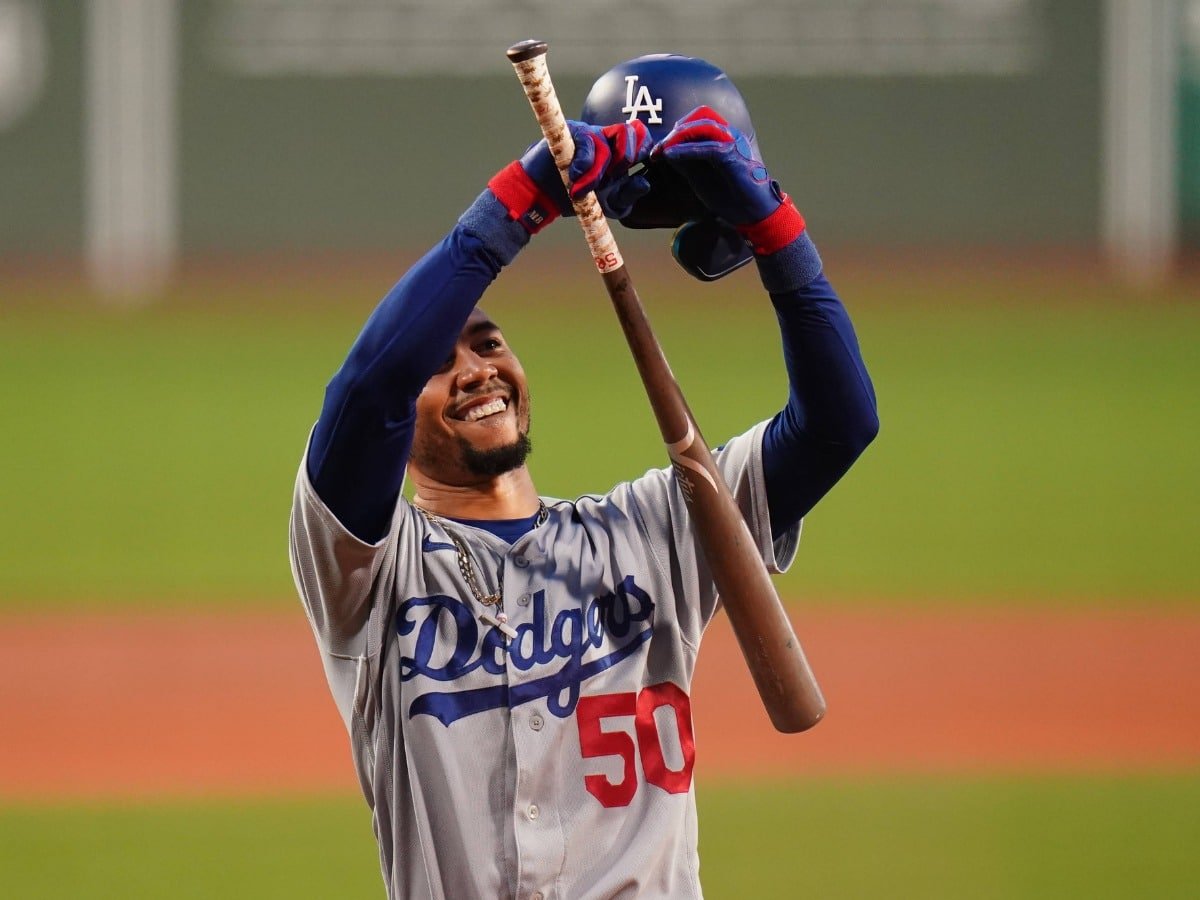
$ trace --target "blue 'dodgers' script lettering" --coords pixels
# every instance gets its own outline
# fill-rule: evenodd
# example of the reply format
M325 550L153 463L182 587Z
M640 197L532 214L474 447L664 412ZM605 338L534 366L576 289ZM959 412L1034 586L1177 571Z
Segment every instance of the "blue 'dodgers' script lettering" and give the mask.
M551 712L560 718L573 714L583 682L632 655L651 636L654 602L628 575L614 592L594 598L582 607L561 610L548 622L544 590L533 594L531 620L515 627L516 637L509 642L497 628L489 628L480 640L480 626L470 605L447 595L410 598L398 607L394 626L401 637L415 634L411 656L401 655L399 662L402 681L421 676L440 682L453 682L478 669L499 676L505 671L506 663L523 672L561 662L561 666L547 675L512 686L504 683L462 691L429 691L417 697L410 706L408 716L431 715L446 725L466 716L504 706L514 707L544 697ZM587 652L603 647L607 639L611 651L584 663Z

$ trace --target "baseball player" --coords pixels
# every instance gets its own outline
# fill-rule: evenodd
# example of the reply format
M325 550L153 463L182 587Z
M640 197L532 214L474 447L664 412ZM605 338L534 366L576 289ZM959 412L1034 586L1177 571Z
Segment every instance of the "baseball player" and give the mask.
M683 497L669 468L652 470L607 492L566 500L539 496L528 471L530 396L518 357L500 325L477 305L489 284L538 231L571 210L544 140L497 174L448 234L383 297L331 382L297 476L291 524L292 567L352 749L379 845L383 876L390 898L700 898L690 686L701 636L720 603L691 533ZM743 100L721 70L699 59L653 55L618 66L593 86L581 122L569 123L577 149L569 171L572 195L595 190L607 213L632 227L681 226L672 248L681 266L708 281L753 260L778 315L789 382L788 400L779 414L733 438L714 454L769 569L784 570L797 550L801 518L850 466L878 431L875 398L850 321L828 281L799 211L766 172ZM407 472L413 500L400 494Z

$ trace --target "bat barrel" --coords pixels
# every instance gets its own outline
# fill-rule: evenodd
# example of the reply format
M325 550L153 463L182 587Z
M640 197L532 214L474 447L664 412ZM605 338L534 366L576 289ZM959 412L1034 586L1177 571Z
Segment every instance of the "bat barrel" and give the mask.
M825 714L826 704L818 684L760 556L756 543L712 456L641 305L627 269L601 274L637 367L694 524L694 531L758 692L775 729L792 734L813 727Z

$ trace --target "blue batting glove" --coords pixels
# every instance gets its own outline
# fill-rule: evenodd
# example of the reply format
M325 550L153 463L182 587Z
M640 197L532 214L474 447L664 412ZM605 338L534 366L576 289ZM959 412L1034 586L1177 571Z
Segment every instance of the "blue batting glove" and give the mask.
M637 200L650 189L649 182L641 174L629 175L630 168L648 159L651 143L648 131L640 121L624 124L597 127L574 121L567 121L576 149L568 171L571 187L570 198L578 198L594 190L606 215L621 217L627 214ZM536 233L560 215L573 216L574 210L545 139L535 144L518 160L499 172L489 183L489 188L506 207L513 219L521 222L530 233Z
M600 127L571 122L570 126L576 149L568 173L571 181L570 196L577 199L594 190L606 216L620 218L628 215L635 202L650 190L649 181L641 174L629 175L630 168L648 161L652 141L647 128L640 120Z
M713 214L735 226L761 221L771 214L781 204L781 193L761 161L754 158L750 142L742 132L709 107L702 105L677 122L675 126L653 149L652 157L665 159L687 180L698 197Z
M804 230L803 219L776 182L771 179L763 162L755 158L750 142L742 132L709 107L702 105L677 122L675 126L652 150L651 159L664 159L687 180L694 193L713 215L735 227L760 255L774 252L798 237Z

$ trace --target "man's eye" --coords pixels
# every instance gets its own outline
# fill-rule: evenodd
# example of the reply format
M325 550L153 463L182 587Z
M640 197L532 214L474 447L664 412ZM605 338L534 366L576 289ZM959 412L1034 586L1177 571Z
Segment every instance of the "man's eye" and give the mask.
M482 342L481 349L485 351L492 351L500 349L503 343L499 340L494 338L490 338Z

